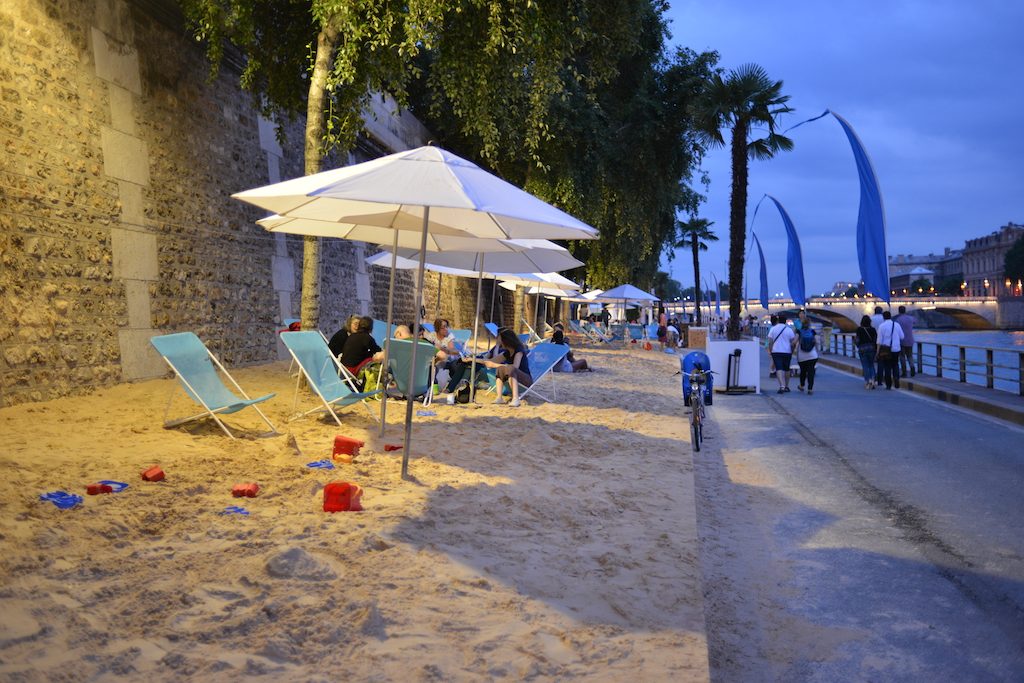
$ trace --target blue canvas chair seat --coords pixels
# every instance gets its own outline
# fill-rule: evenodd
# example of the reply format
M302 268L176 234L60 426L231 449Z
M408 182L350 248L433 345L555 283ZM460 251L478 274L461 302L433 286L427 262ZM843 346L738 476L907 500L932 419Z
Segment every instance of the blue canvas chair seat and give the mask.
M393 336L397 325L393 324L389 326L386 322L375 319L373 319L373 322L371 334L374 340L382 347L384 346L384 342L388 337Z
M583 339L592 343L601 343L605 341L602 337L600 337L590 330L581 325L579 321L575 320L570 320L569 323L570 330L576 334L580 335Z
M556 365L560 363L570 350L567 345L548 342L541 342L530 349L527 356L533 382L530 387L520 387L519 397L522 399L531 393L548 402L554 402L556 396L555 375L552 371ZM552 377L552 398L548 398L536 390L539 383L547 374Z
M295 397L293 403L293 413L297 408L301 376L303 374L323 404L298 415L300 417L318 411L327 411L341 427L342 424L335 409L358 403L363 403L371 417L378 419L366 402L368 398L381 393L382 390L367 392L355 392L346 380L342 380L343 368L338 360L330 351L322 334L318 332L287 332L280 335L282 340L301 370L301 374L296 383Z
M410 387L409 382L413 344L412 340L402 340L392 339L390 343L387 365L396 390L409 400L413 400L422 395L424 405L429 405L432 401L434 377L434 358L437 350L432 344L423 341L419 342L416 355L416 367L414 384Z
M499 333L498 327L495 323L491 322L487 322L482 325L492 337L497 338Z
M466 329L449 329L455 341L456 347L462 355L468 355L470 351L468 345L472 336L472 330Z
M640 324L632 323L625 325L625 332L630 340L641 340L644 336L644 327Z
M229 438L235 438L218 416L237 412L251 405L270 428L272 434L276 432L276 428L256 405L273 397L273 393L256 398L250 398L194 333L186 332L152 337L150 342L172 369L189 398L204 408L203 412L188 417L167 421L171 401L165 410L164 427L168 428L199 419L212 418ZM217 369L229 379L242 398L238 397L223 383Z
M645 329L647 337L652 340L658 340L658 331L659 325L656 323L652 323L647 325Z

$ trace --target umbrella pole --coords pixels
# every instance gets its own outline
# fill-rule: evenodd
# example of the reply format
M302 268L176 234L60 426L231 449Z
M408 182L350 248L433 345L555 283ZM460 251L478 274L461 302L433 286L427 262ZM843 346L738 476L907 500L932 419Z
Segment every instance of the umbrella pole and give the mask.
M435 318L440 318L442 317L440 308L441 304L441 287L443 279L443 274L439 272L438 275L438 279L437 288L438 286L437 294L435 312Z
M484 253L480 253L480 270L478 278L478 282L473 332L473 346L471 360L470 391L470 403L475 402L476 377L478 334L481 304L482 288L482 282L484 266Z
M425 263L429 218L429 206L424 206L424 213L415 296L416 305L422 300L422 296L424 281ZM408 479L408 462L410 453L413 405L416 397L407 395L401 475L402 479ZM414 390L415 384L417 350L419 346L419 334L420 326L418 314L414 320L413 340L408 385L410 393ZM432 392L432 387L428 386L427 390Z
M384 347L385 357L384 363L386 370L390 355L390 344L393 319L393 301L395 284L398 236L398 231L395 229L394 233L389 290L386 335ZM381 399L380 424L379 436L383 436L385 430L386 420L387 392L387 372L381 373L385 380L385 390L382 394Z
M494 323L494 309L498 286L497 281L497 277L494 277L492 281L492 295L491 300L490 315L489 320Z

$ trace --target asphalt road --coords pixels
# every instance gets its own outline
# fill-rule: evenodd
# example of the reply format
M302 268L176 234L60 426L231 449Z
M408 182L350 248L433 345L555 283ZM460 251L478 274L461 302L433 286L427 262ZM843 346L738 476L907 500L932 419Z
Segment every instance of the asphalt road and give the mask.
M712 680L904 681L935 680L1024 681L1024 430L902 391L866 391L857 377L820 367L813 397L796 391L779 396L764 370L765 395L716 396L704 450L694 456Z

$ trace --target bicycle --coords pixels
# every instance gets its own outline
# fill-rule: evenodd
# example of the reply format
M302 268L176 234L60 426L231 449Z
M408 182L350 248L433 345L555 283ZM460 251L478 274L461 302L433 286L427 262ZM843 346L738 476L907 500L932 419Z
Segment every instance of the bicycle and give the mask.
M706 375L715 373L709 370L703 370L698 363L692 373L681 372L690 378L690 388L688 405L691 409L690 423L691 431L691 444L695 452L699 452L703 438L703 423L706 416L704 392L704 386L706 382Z

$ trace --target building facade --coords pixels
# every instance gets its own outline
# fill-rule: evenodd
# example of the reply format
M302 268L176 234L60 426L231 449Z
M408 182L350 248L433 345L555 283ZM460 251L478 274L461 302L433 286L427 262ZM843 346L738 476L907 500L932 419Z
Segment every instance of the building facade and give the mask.
M911 284L923 279L936 289L954 284L958 289L963 277L963 250L946 247L942 254L912 255L899 254L889 257L890 290L898 295L903 294L912 295L919 292L911 291Z
M963 255L965 294L969 296L1013 296L1020 293L1020 289L1016 282L1010 282L1005 277L1005 255L1024 234L1024 225L1010 222L988 235L966 241Z

